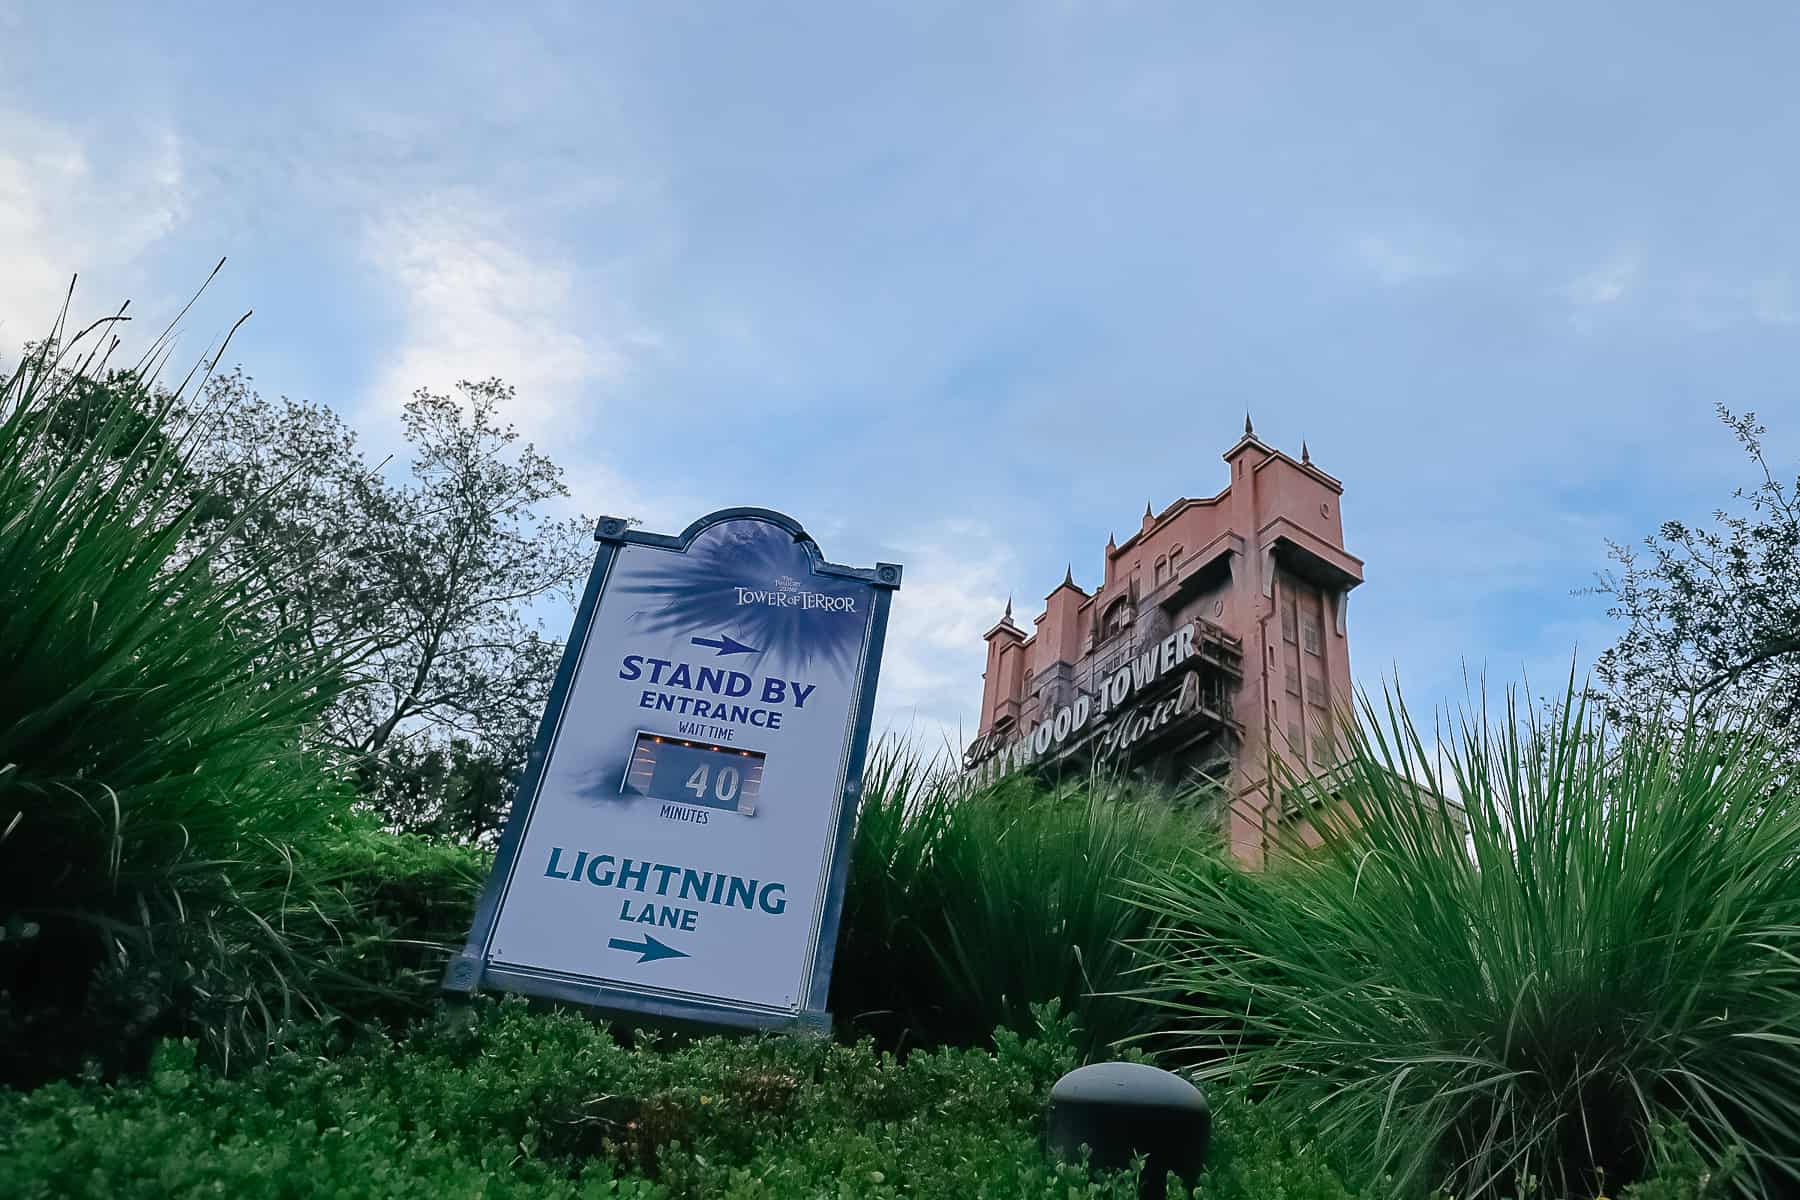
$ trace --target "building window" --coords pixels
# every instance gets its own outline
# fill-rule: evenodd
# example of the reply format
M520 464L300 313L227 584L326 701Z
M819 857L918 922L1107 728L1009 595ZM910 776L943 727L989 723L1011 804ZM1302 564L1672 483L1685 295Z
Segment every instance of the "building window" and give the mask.
M1159 558L1154 562L1153 573L1153 586L1160 586L1164 581L1167 574L1168 560L1164 558Z
M1183 552L1183 547L1178 544L1171 548L1169 556L1169 563L1172 572L1181 559Z
M1120 597L1108 608L1103 624L1103 637L1109 639L1129 629L1132 623L1132 612L1128 597Z
M1297 641L1297 627L1295 607L1291 598L1284 600L1281 607L1281 623L1283 640L1291 643Z
M1312 746L1312 758L1315 764L1326 765L1334 761L1334 743L1329 731L1314 732Z
M1322 623L1316 615L1309 613L1305 619L1305 639L1304 644L1306 652L1313 655L1320 655L1322 651L1322 644L1323 632Z
M1297 721L1290 721L1287 726L1287 737L1290 749L1296 754L1304 754L1304 745L1300 726Z
M1290 663L1286 668L1286 690L1291 694L1297 696L1301 695L1300 676L1298 668Z
M1307 678L1308 696L1309 701L1314 705L1322 708L1327 706L1327 696L1323 676L1317 673L1309 673Z

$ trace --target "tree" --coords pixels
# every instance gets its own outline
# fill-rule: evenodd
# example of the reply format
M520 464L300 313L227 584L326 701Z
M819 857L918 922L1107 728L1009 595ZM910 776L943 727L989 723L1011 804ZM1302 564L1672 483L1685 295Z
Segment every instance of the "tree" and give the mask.
M1800 479L1785 485L1766 461L1761 440L1766 431L1752 412L1736 415L1720 404L1718 414L1745 451L1761 480L1735 491L1737 512L1716 511L1711 529L1670 520L1638 547L1610 542L1610 556L1621 569L1603 572L1594 592L1611 597L1608 615L1626 624L1620 640L1601 655L1594 670L1613 713L1628 723L1693 716L1710 720L1753 711L1788 751L1800 750Z
M515 794L518 775L529 749L529 730L522 738L502 740L495 746L455 735L447 740L419 737L392 742L379 761L379 800L383 814L393 826L436 838L455 840L483 840L499 831Z
M591 555L587 520L554 518L548 506L569 495L558 467L502 420L515 391L497 379L459 383L453 394L416 391L403 410L410 461L405 475L367 465L350 426L324 404L262 398L240 370L214 379L203 395L209 437L197 462L198 481L215 499L195 537L205 538L248 513L220 553L223 560L257 576L275 599L251 618L279 626L299 665L325 647L350 650L351 683L315 730L320 741L345 756L365 795L396 825L472 841L497 832L550 687L562 647L544 634L532 609L559 596L571 601Z

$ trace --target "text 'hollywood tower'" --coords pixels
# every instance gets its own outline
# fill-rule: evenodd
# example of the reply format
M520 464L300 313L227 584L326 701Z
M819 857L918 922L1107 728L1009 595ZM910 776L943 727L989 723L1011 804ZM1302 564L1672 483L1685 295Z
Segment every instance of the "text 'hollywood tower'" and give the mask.
M1362 581L1362 562L1345 551L1339 503L1343 484L1313 464L1304 446L1298 461L1260 441L1247 417L1243 437L1223 456L1230 472L1226 488L1210 498L1177 500L1159 513L1146 506L1140 528L1122 543L1108 539L1102 580L1090 594L1075 583L1072 571L1049 593L1030 633L1015 624L1011 608L985 635L987 655L978 735L964 758L971 771L993 772L1067 764L1140 771L1173 783L1208 777L1229 796L1222 818L1229 846L1242 861L1259 865L1278 823L1305 818L1271 799L1268 771L1271 753L1301 775L1318 775L1333 766L1339 744L1333 726L1349 697L1347 594Z

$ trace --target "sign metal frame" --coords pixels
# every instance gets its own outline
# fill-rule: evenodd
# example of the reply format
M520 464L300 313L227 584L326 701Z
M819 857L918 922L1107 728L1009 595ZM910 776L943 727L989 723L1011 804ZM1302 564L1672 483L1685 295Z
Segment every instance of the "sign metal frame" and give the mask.
M505 991L658 1019L762 1029L829 1030L828 996L850 860L850 841L860 800L877 684L893 594L901 586L902 568L899 564L880 562L868 569L827 562L815 541L795 519L768 508L738 507L709 512L675 536L633 530L624 518L602 517L593 535L599 546L491 870L479 900L463 950L447 963L442 990L466 996L485 990ZM611 572L623 547L637 545L684 553L704 531L724 521L757 519L779 527L806 549L813 575L862 581L872 586L872 610L862 656L860 684L852 700L842 793L837 799L836 827L826 850L829 872L807 973L808 987L796 1013L744 1006L715 998L654 996L592 980L489 961L493 937L530 820L538 804L548 760Z

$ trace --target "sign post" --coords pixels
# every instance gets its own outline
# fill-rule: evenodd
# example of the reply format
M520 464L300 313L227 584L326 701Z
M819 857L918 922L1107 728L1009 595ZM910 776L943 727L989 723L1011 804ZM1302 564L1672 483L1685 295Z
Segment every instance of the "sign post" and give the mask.
M889 606L902 577L898 564L853 569L828 563L796 521L770 510L743 508L712 512L673 537L631 531L624 520L602 519L595 534L599 548L533 749L464 950L448 966L444 986L450 992L511 991L643 1015L753 1028L825 1028L830 976Z

